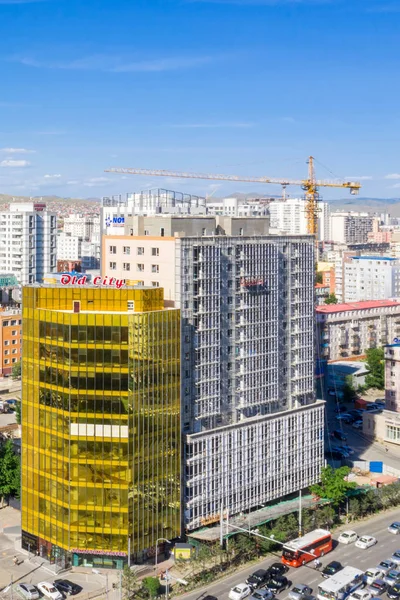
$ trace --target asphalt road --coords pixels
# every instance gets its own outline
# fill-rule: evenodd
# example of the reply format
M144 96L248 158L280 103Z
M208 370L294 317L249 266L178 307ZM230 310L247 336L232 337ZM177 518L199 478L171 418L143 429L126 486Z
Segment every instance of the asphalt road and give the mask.
M400 519L400 511L380 515L364 523L354 526L350 525L347 529L354 529L359 535L368 534L377 538L378 542L375 546L366 550L357 549L354 544L350 545L337 544L334 550L320 560L323 566L334 560L338 560L344 566L353 566L364 571L371 567L377 566L382 559L389 558L394 551L400 548L400 536L391 534L387 531L387 527L392 521ZM200 600L209 594L215 596L220 600L228 600L228 595L231 588L240 583L244 583L247 577L258 568L266 568L278 559L268 559L247 567L222 581L211 584L199 591L191 592L181 597L185 600ZM301 583L309 585L313 590L313 594L316 594L319 582L323 580L322 576L309 564L296 569L290 568L287 574L288 579L294 583ZM278 595L279 600L287 600L289 594L285 591ZM339 533L333 537L337 539Z

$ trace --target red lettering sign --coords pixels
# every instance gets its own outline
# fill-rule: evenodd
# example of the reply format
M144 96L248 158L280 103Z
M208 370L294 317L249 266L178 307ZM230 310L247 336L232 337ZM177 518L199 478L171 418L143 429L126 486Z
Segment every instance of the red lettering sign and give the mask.
M97 286L114 287L119 289L125 285L125 281L123 279L119 279L112 277L107 277L96 276L93 280L93 285ZM63 274L60 279L60 283L63 285L86 285L88 282L86 275L78 276L66 274Z

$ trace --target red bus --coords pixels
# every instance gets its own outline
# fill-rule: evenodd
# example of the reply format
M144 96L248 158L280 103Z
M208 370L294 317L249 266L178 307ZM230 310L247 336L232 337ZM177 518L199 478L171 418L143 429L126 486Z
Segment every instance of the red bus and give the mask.
M302 537L296 539L289 542L283 546L282 557L281 562L287 566L298 567L318 557L321 557L332 550L332 537L329 531L321 529L317 529L308 533Z

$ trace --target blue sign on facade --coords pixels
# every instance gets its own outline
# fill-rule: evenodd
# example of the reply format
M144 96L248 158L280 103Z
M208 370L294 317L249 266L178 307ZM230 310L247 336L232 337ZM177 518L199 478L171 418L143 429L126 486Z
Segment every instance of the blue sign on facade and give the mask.
M105 223L106 227L110 227L112 225L124 225L124 217L118 216L112 216L114 217L109 216L105 219Z

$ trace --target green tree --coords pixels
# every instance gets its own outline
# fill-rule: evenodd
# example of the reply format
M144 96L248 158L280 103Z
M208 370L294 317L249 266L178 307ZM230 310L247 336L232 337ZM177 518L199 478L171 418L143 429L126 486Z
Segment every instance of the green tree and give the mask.
M316 271L315 283L318 284L322 284L323 282L323 274L324 273Z
M136 571L132 570L128 565L125 565L123 570L122 577L122 596L124 600L128 600L132 598L138 586L138 579Z
M15 405L15 415L17 424L21 424L21 401L17 400L16 404Z
M384 389L384 352L383 348L371 348L366 351L366 365L369 371L366 377L365 381L367 388L371 388Z
M156 577L147 577L143 579L143 584L142 582L143 587L150 597L151 598L155 598L158 594L160 590L160 583L158 578Z
M358 498L354 497L349 499L348 506L348 513L350 520L356 519L356 518L360 516L361 512L360 502L359 502Z
M337 517L337 513L333 506L326 505L319 508L316 513L316 523L318 527L323 527L328 529L332 526L335 521Z
M334 293L330 293L326 299L325 300L325 304L329 305L332 304L337 304L338 302L338 300Z
M12 495L19 498L20 494L20 457L15 453L12 441L8 440L0 449L0 496L7 499Z
M353 386L353 379L351 375L346 375L344 385L342 390L343 392L343 402L347 402L345 403L352 402L356 398L356 394L355 390Z
M15 363L12 368L11 378L14 380L21 378L21 361L20 361L16 363Z
M340 504L344 499L348 490L356 488L356 483L347 481L345 477L350 473L351 469L345 466L338 469L333 469L330 465L322 469L321 478L321 482L322 483L310 486L310 491L317 496L331 500L334 505Z

